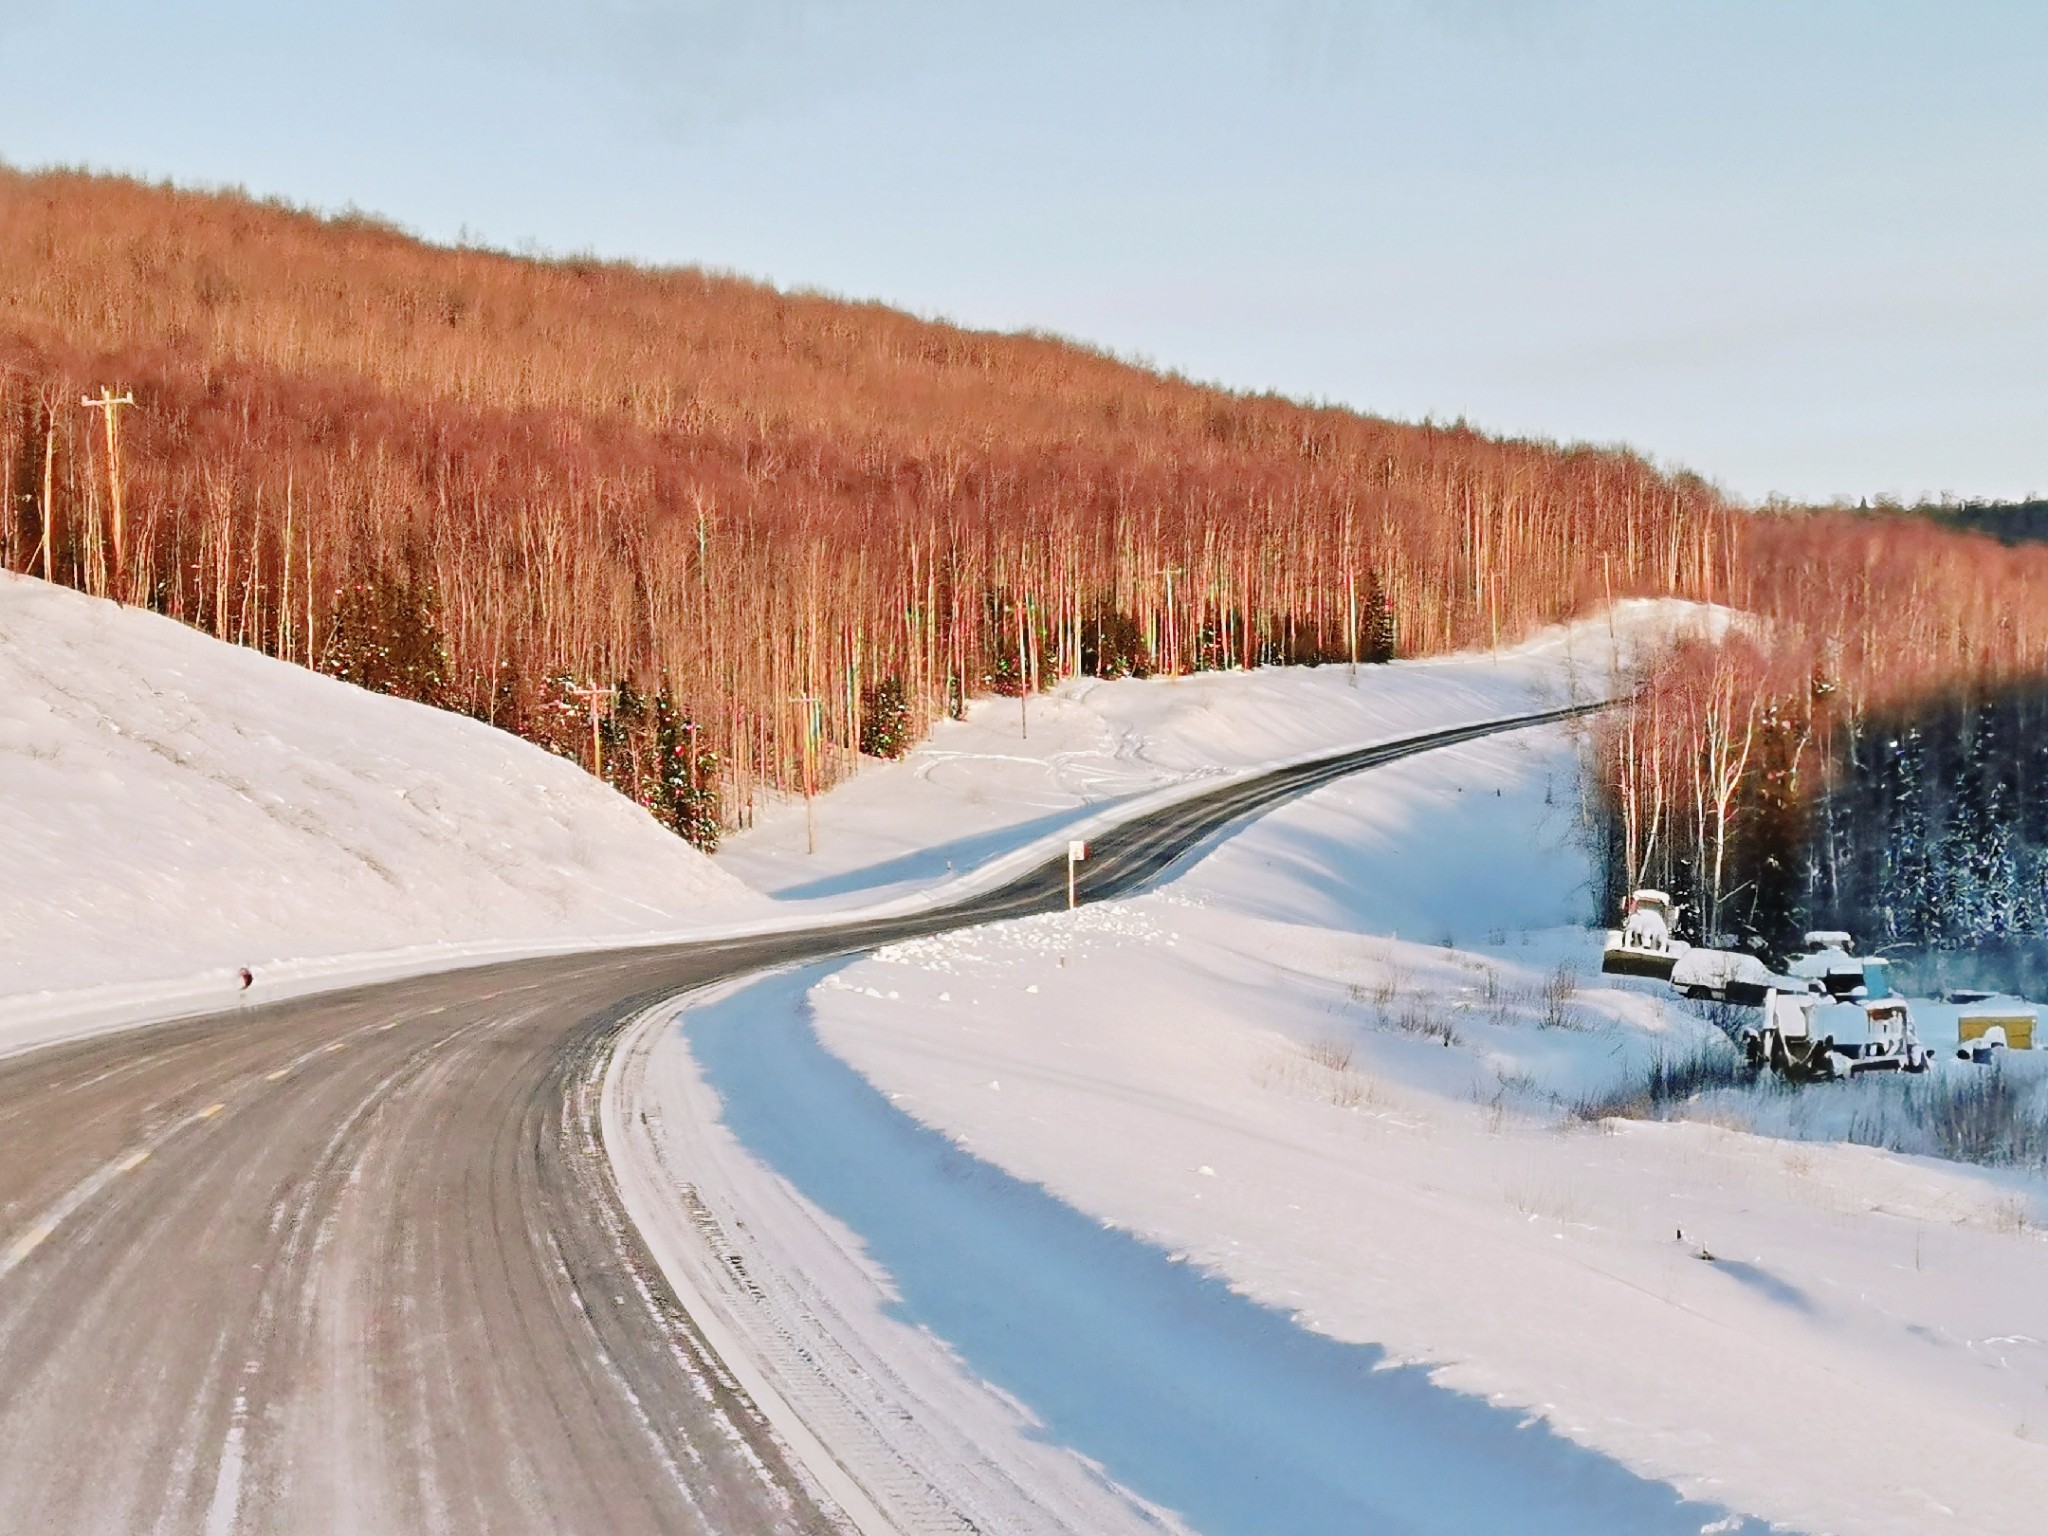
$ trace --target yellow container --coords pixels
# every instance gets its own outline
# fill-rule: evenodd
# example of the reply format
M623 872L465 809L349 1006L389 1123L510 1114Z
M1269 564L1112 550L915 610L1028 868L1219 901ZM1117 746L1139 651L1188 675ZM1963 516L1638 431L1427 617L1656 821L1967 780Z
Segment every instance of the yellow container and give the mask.
M2031 1010L2001 1010L1977 1012L1966 1011L1959 1016L1959 1042L1965 1044L1982 1038L1994 1027L2002 1028L2008 1048L2016 1050L2032 1050L2037 1015Z

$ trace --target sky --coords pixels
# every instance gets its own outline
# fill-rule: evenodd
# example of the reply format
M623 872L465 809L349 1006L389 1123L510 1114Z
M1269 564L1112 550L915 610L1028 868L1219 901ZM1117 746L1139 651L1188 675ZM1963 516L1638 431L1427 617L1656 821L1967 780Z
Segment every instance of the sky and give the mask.
M1754 501L2048 495L2048 5L2033 0L1048 0L367 0L317 7L252 0L0 0L0 157L18 166L76 164L382 214L429 238L725 269L985 327L1051 330L1205 381L1522 436L1628 445Z

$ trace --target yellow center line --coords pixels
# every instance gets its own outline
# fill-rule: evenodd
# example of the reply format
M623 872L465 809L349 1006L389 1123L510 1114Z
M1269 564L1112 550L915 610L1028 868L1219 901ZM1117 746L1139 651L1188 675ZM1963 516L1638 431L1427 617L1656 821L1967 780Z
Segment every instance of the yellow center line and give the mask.
M215 1103L199 1111L195 1118L202 1120L208 1120L220 1114L225 1108L225 1103Z
M126 1173L132 1171L146 1161L151 1155L148 1150L141 1150L131 1154L116 1165L116 1173Z
M17 1264L43 1242L51 1234L52 1228L48 1223L35 1226L18 1237L8 1250L7 1256L9 1268Z
M327 1045L324 1049L329 1052L336 1052L346 1048L346 1041L336 1041Z
M275 1082L287 1076L291 1069L287 1067L278 1069L266 1074L266 1081Z

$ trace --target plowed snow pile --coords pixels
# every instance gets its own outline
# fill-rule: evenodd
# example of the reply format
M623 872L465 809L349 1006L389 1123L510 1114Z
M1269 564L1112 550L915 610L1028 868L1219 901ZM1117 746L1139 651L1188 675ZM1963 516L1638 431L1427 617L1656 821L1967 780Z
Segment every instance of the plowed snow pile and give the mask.
M217 1003L246 964L264 988L320 968L275 964L395 950L447 960L471 946L531 944L677 928L749 910L755 899L739 883L575 765L471 719L375 694L207 637L171 620L0 572L0 965L0 1024L64 1008L55 994L91 989L103 1004L151 992Z

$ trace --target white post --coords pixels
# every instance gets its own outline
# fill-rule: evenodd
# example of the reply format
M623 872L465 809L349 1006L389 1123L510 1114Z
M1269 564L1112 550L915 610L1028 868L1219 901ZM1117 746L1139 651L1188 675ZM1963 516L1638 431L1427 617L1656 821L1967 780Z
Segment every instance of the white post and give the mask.
M1087 857L1087 843L1081 840L1070 840L1068 847L1067 870L1067 889L1069 910L1074 909L1077 905L1076 872L1078 863Z

